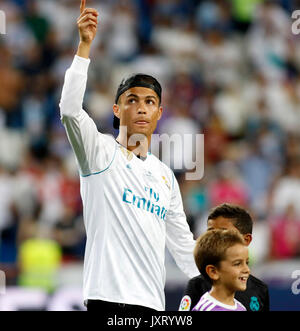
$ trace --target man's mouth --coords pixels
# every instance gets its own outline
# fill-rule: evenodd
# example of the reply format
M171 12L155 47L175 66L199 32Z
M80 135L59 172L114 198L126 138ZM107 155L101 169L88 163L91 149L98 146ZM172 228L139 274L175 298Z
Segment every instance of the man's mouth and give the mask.
M140 125L145 125L149 123L149 122L141 120L137 121L134 123Z
M239 281L240 280L243 282L247 282L248 277L244 276L245 277L239 277Z

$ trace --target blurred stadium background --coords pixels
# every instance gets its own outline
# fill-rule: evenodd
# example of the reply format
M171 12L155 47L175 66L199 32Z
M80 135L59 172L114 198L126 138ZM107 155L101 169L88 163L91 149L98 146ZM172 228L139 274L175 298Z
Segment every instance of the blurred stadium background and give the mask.
M100 28L93 46L87 91L84 106L102 131L116 135L112 128L112 105L117 84L124 75L140 71L153 74L163 83L164 118L160 121L157 133L203 133L205 141L205 175L200 181L185 181L184 171L176 171L189 224L196 238L205 229L207 212L212 207L223 202L237 203L250 211L255 221L253 241L250 247L252 273L266 281L270 287L271 310L300 310L300 226L300 39L291 32L291 13L300 7L300 1L226 0L203 1L199 0L89 0L87 6L97 8L100 13ZM59 102L65 70L69 67L78 45L77 21L80 0L0 0L0 9L6 14L6 34L0 35L0 268L6 274L6 294L0 294L0 310L82 310L81 281L85 239L78 175L74 158L59 117ZM177 310L187 279L176 266L170 255L166 253L167 274L166 291L167 310ZM184 157L181 151L175 151L175 155Z

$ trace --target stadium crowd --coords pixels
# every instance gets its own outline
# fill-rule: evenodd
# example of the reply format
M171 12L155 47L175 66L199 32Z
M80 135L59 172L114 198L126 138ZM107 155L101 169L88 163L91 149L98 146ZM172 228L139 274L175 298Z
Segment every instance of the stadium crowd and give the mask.
M253 264L300 257L300 39L291 32L291 12L300 7L298 1L226 0L203 1L199 0L90 0L87 5L100 11L100 31L93 46L84 108L92 117L100 130L114 135L112 106L117 85L123 77L133 72L150 73L162 82L164 115L159 123L157 133L204 134L204 177L198 181L185 180L184 171L176 171L189 224L196 238L205 228L205 218L209 209L222 202L236 203L248 209L253 214L255 235L250 251ZM78 42L76 19L79 15L79 0L0 0L0 9L6 14L6 33L0 36L0 269L6 272L8 284L35 284L42 281L31 276L35 272L49 274L59 265L73 261L83 261L85 237L78 173L72 151L59 117L59 102L65 71L71 64ZM51 290L51 282L44 279L42 285ZM185 155L175 150L175 155Z

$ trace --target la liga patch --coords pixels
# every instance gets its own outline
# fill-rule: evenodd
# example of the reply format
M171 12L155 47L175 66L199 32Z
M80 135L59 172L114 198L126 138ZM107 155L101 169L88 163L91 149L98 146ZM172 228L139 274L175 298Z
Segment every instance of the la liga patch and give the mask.
M191 298L187 295L185 295L182 299L180 304L179 311L189 311L191 307Z

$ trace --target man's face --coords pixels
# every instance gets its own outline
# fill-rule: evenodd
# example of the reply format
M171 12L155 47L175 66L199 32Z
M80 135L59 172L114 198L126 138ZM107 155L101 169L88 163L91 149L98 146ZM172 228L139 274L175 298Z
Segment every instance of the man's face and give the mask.
M162 108L159 103L159 98L155 91L149 88L141 87L134 87L129 89L122 94L119 99L119 104L114 106L114 112L116 116L120 118L120 126L127 126L127 135L130 136L133 134L142 134L149 138L155 130L157 125L157 121L161 118L162 112Z
M233 225L232 220L222 217L224 216L220 216L215 219L209 219L207 223L207 230L221 229L222 230L235 230L239 232L237 228Z
M215 219L209 219L207 223L207 231L215 229L230 230L234 230L240 233L240 232L234 225L232 221L232 219L225 218L222 216L220 216ZM252 239L252 235L250 234L242 234L244 238L246 246L247 244L247 247L250 243Z

